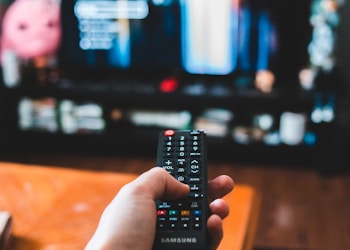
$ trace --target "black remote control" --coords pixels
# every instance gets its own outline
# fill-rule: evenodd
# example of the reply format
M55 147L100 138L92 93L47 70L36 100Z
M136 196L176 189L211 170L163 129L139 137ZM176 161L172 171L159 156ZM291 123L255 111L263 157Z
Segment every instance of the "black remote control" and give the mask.
M163 200L157 201L157 226L153 249L158 250L190 249L203 250L208 249L208 238L206 225L209 211L208 205L207 188L208 179L207 175L206 134L203 130L165 130L160 133L159 138L157 156L157 165L165 169L178 180L190 186L190 192L188 196L181 200Z

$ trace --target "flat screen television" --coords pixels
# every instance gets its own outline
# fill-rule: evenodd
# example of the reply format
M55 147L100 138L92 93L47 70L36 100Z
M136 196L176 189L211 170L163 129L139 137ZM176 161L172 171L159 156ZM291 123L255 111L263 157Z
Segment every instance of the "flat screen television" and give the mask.
M106 115L105 107L80 104L67 100L52 98L55 94L49 87L59 90L90 91L92 97L95 91L111 96L117 95L124 100L130 99L136 108L138 100L142 109L142 95L147 95L154 105L163 108L173 96L168 94L176 94L172 103L181 104L182 98L187 98L186 108L197 103L199 96L204 104L220 99L226 104L237 101L243 92L251 100L262 95L268 98L280 97L272 106L278 107L281 100L287 101L297 93L297 97L311 94L314 110L299 104L298 112L315 113L325 107L332 112L328 121L333 121L336 96L341 90L344 74L344 63L350 60L345 48L349 39L348 30L345 23L349 15L349 4L342 0L120 0L5 0L0 2L1 25L0 56L2 88L19 89L23 98L19 102L19 124L29 122L26 113L29 105L33 113L45 113L44 119L38 119L39 128L43 122L49 132L56 132L60 130L56 115L57 110L67 114L83 112L88 117L82 122L88 126L96 123L99 131L103 131L107 122L120 113L108 110L111 115ZM209 109L204 116L232 118L232 114ZM177 119L170 110L168 114L160 113L152 116L153 121ZM287 113L286 117L296 117L304 123L304 115ZM29 92L33 95L40 93L42 100L31 99ZM264 113L247 120L264 120ZM98 121L90 119L91 114L98 116ZM311 123L317 123L321 120L313 119L311 114ZM275 122L285 120L283 114ZM21 129L25 130L25 125L20 125ZM45 92L46 86L51 90Z
M289 89L311 89L315 87L315 78L331 71L337 66L338 33L341 22L341 10L344 4L343 0L301 0L291 1L269 0L127 0L72 0L25 0L13 1L9 0L1 2L2 24L1 60L4 85L11 86L17 85L25 72L45 66L55 67L63 78L84 80L88 79L115 80L123 77L156 80L173 77L181 83L190 83L198 79L223 79L225 84L238 88L257 87L268 92L272 88ZM35 47L35 36L41 36L41 50ZM33 46L31 54L21 48ZM262 79L270 84L260 86L258 80ZM57 4L59 8L59 16L57 16ZM30 3L31 9L25 8ZM254 81L259 84L251 86Z
M315 41L312 45L313 29L310 18L318 12L315 2L309 0L289 1L271 0L249 0L245 1L231 0L202 0L104 1L78 0L78 1L62 1L62 41L59 54L59 61L67 77L86 78L111 79L120 77L135 78L154 81L159 85L161 80L173 77L181 84L189 84L199 79L207 81L223 80L226 86L249 87L258 72L271 77L271 84L285 88L298 88L299 72L312 64L317 67L324 67L323 57L330 57ZM327 37L325 42L334 43L334 37Z

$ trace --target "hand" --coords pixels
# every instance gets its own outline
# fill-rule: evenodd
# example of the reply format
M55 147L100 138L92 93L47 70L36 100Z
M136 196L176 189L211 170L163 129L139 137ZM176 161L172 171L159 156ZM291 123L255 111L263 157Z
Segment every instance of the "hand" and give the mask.
M155 236L156 222L156 207L155 200L162 199L177 199L185 197L189 191L189 186L178 181L163 169L159 167L155 167L141 175L133 181L123 186L119 192L111 202L105 209L102 215L98 226L94 234L86 246L86 250L91 249L95 250L100 249L137 250L142 249L151 250ZM232 190L234 186L233 180L228 176L222 175L208 182L208 189L210 202L209 207L211 214L207 221L207 226L210 236L210 249L214 250L217 248L223 236L222 220L229 214L229 205L221 198Z

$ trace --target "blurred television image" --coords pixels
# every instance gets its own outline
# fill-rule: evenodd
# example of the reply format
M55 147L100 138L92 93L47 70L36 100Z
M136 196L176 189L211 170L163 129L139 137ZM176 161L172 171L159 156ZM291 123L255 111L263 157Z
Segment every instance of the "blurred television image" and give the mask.
M210 81L212 76L238 88L246 86L256 88L264 92L270 92L275 87L296 89L300 88L309 89L314 88L318 76L324 72L332 71L336 64L336 32L340 21L339 10L344 2L340 0L300 0L294 1L264 0L224 0L220 1L208 0L106 0L102 1L84 0L23 0L11 1L1 1L1 62L3 83L10 87L19 84L25 72L35 69L52 68L57 69L55 77L45 78L41 72L35 76L41 81L58 81L63 78L82 80L94 78L101 80L117 80L125 77L129 79L136 78L149 79L157 84L166 77L175 76L184 85L199 78Z
M323 134L332 129L338 117L339 96L343 93L343 72L340 55L344 48L338 40L344 37L344 0L128 0L0 0L0 39L1 88L15 94L17 101L13 101L17 107L12 109L17 113L17 126L20 131L38 131L69 135L76 134L88 134L115 135L126 129L137 130L145 134L151 129L180 128L207 129L211 136L242 145L261 143L265 145L315 145L319 143ZM47 108L38 101L53 98L50 117L41 118L40 113ZM92 110L99 111L91 116Z
M208 77L212 76L224 78L227 84L231 84L241 76L254 76L259 72L272 72L274 80L270 84L277 82L285 86L292 85L298 79L298 71L308 66L309 60L308 46L311 40L312 32L310 21L311 1L294 1L287 4L283 1L259 0L240 1L236 0L226 0L220 1L206 0L126 1L102 1L78 0L78 1L62 1L62 21L63 37L60 52L60 62L67 76L80 77L82 71L94 75L98 74L115 78L119 76L133 77L140 72L144 78L151 76L153 81L157 81L170 75L175 75L183 83L199 77Z
M0 59L4 84L9 87L13 87L19 84L23 79L22 75L24 69L40 69L55 66L57 62L56 53L61 42L60 2L56 0L21 0L17 1L0 1L1 15Z

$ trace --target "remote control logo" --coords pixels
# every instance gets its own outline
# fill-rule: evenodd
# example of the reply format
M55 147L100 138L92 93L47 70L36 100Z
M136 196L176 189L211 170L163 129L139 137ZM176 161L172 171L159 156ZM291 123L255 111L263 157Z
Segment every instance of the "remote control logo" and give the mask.
M161 239L161 243L168 243L181 244L185 244L183 243L189 244L187 243L193 244L197 243L197 238L195 237L162 237Z

